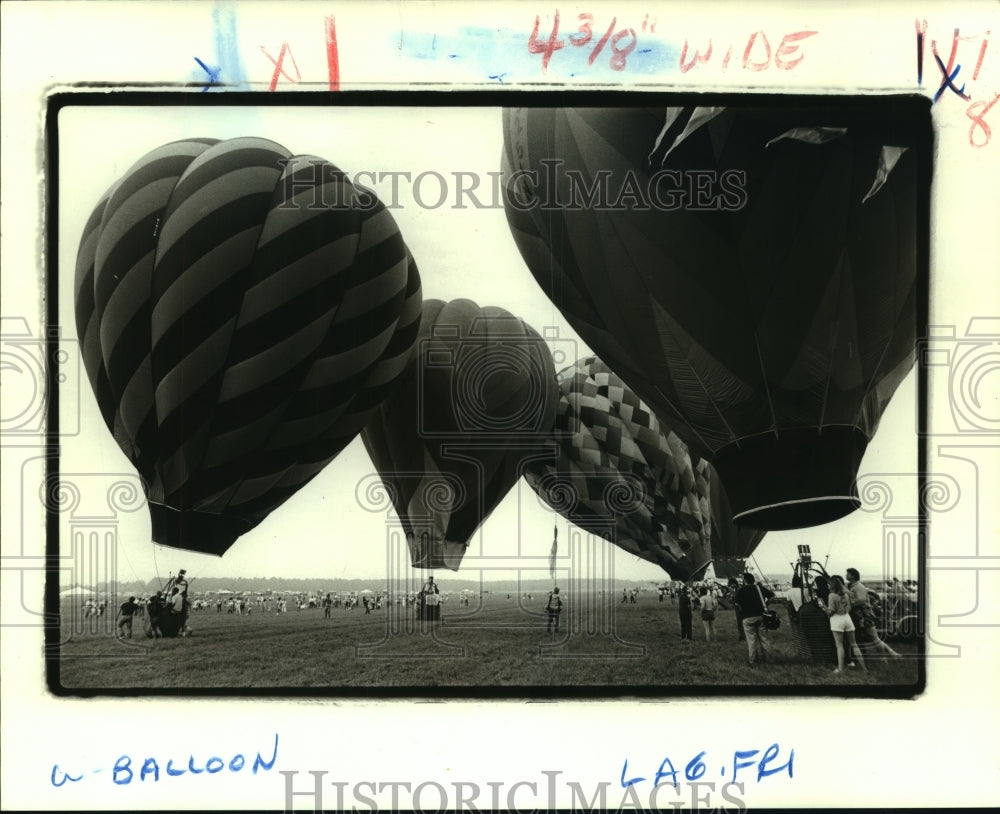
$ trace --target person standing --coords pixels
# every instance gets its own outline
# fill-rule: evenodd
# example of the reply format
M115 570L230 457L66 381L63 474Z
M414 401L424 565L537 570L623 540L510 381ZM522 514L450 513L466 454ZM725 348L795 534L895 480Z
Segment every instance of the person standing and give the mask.
M862 669L866 669L863 657L855 639L855 628L850 615L850 601L846 587L839 576L833 576L829 584L830 590L826 605L826 611L830 619L830 624L836 646L838 665L833 673L841 673L845 666L845 639L852 655L860 665Z
M681 636L682 640L692 640L692 607L691 598L687 586L681 586L679 593L678 607L681 630Z
M166 612L165 601L161 592L158 591L151 596L148 602L148 618L149 630L147 635L153 638L162 638L162 632L159 626L161 616Z
M848 568L846 572L847 580L847 597L850 602L850 614L856 627L864 631L869 641L873 643L876 652L894 658L901 658L900 654L892 648L879 637L876 626L874 613L871 604L867 587L860 580L860 572L854 568Z
M730 577L728 581L728 594L734 608L736 625L739 641L745 641L746 638L742 623L742 619L738 603L736 599L740 586L738 580L734 577Z
M762 634L763 618L767 600L774 597L773 592L756 584L755 576L750 573L745 573L743 579L744 584L737 593L736 599L748 649L749 664L753 665L766 662L766 650Z
M554 587L553 591L549 593L548 600L546 607L548 618L547 632L551 633L559 631L559 626L560 616L563 606L563 601L560 595L560 588Z
M168 610L176 625L178 636L184 636L188 634L187 622L190 606L187 597L186 591L182 590L181 585L186 586L187 582L178 581L172 589L172 593L167 602Z
M706 586L702 586L700 590L700 600L701 614L707 642L711 641L716 638L714 627L714 621L716 612L718 605L717 601L711 590Z
M139 607L136 602L136 596L131 596L129 600L121 605L118 614L118 622L119 638L132 638L133 616L139 611ZM127 637L125 634L127 630Z
M434 621L440 618L440 613L439 598L440 590L438 586L435 582L433 577L429 575L420 592L421 608L420 618L430 621Z

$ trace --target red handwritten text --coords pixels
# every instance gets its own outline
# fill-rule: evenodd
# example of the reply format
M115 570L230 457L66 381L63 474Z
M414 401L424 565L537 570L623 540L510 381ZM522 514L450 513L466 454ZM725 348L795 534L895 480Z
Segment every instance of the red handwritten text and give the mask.
M971 89L967 90L967 83L961 78L963 63L958 61L960 51L966 54L975 54L975 65L971 74L971 82L978 79L988 49L990 30L981 35L961 36L959 28L953 28L947 61L942 59L936 38L929 42L932 60L939 70L940 80L933 97L935 105L946 95L957 97L967 104L965 114L971 122L968 133L969 145L978 148L985 147L991 140L991 128L984 117L1000 98L995 92L989 100L984 99L974 100ZM917 75L918 86L923 84L928 26L926 19L915 19ZM979 47L974 51L962 43L975 43Z
M786 34L781 39L776 49L772 49L771 42L764 30L758 30L750 34L745 44L729 44L721 60L721 69L726 72L736 47L739 55L739 47L743 45L742 58L737 61L745 71L762 72L772 66L780 70L791 70L801 63L805 56L799 43L819 33L813 30L801 30ZM702 49L690 45L689 40L685 38L679 60L680 73L687 73L697 66L710 64L713 54L713 41L710 37Z
M542 55L542 72L546 73L553 54L569 45L576 48L583 48L589 45L591 49L586 62L591 67L603 53L608 55L610 69L617 71L625 71L628 58L638 44L637 32L631 27L618 28L618 17L612 17L603 31L598 34L594 32L595 15L588 13L577 14L577 29L565 39L560 38L560 15L557 9L553 15L551 28L547 38L541 37L542 18L537 14L528 41L528 53ZM646 14L641 25L641 31L655 32L656 22Z

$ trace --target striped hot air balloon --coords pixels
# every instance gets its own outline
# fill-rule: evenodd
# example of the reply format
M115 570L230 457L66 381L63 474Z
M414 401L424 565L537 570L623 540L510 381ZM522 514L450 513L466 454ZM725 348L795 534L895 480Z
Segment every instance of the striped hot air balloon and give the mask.
M846 515L861 505L854 483L860 461L890 398L915 361L920 181L928 178L929 104L911 107L878 100L878 108L833 104L826 98L818 106L638 109L509 109L503 115L507 218L519 249L536 280L582 338L700 456L708 458L724 481L738 523L765 530L814 526Z
M711 542L713 522L724 522L711 502L712 471L706 460L693 460L681 439L661 425L649 407L599 359L591 355L558 373L560 397L553 433L557 448L554 458L529 462L524 478L546 503L579 527L606 538L629 553L660 566L675 579L687 581L701 575L712 561Z
M155 542L220 555L319 472L357 434L404 369L419 325L421 294L419 274L392 216L369 191L355 188L337 167L313 156L294 156L281 145L257 137L228 140L192 139L167 144L143 156L99 201L81 237L76 270L76 322L85 365L106 425L140 474L147 496Z
M558 398L554 364L546 343L533 328L503 309L461 299L448 302L425 300L416 348L397 394L385 401L361 435L405 530L413 567L444 567L457 571L472 536L520 477L522 460L546 452Z

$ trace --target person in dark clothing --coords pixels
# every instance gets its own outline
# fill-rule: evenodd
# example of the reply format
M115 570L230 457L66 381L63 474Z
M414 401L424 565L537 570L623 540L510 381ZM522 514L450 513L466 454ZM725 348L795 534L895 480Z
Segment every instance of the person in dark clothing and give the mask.
M735 619L738 636L738 641L745 641L746 636L743 627L738 605L736 598L740 587L739 582L735 577L730 577L728 581L728 594L734 606L735 612Z
M692 605L690 595L686 586L681 588L678 607L681 627L681 639L692 640Z
M159 626L160 617L165 611L165 603L161 592L157 592L150 597L148 604L148 612L149 628L148 635L153 638L161 638L163 634Z
M745 573L743 578L744 584L737 593L736 600L738 611L746 637L750 665L766 662L766 650L763 637L763 616L768 599L774 598L773 592L766 588L755 584L755 577L749 573Z
M436 621L440 619L440 611L439 598L440 590L438 585L434 581L433 576L429 576L423 586L418 596L418 618L430 621Z
M121 605L118 614L118 621L119 637L131 639L132 637L133 616L139 612L139 607L136 601L136 597L132 596L129 600Z

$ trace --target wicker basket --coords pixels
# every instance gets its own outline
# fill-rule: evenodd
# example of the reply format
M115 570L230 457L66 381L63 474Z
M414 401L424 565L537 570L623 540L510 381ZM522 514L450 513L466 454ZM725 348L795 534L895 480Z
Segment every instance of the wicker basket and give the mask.
M827 614L815 600L802 604L797 614L790 608L789 614L792 633L798 655L803 659L820 664L837 664L835 643Z

